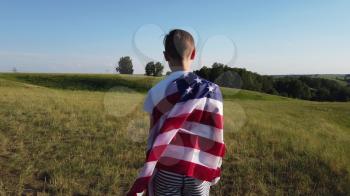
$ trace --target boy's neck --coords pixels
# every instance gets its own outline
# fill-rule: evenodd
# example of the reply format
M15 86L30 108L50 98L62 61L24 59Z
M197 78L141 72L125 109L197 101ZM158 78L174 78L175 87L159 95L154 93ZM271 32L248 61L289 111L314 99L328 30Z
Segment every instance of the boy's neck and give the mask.
M190 62L186 62L188 63L174 64L175 65L171 66L171 70L172 72L179 71L190 71Z

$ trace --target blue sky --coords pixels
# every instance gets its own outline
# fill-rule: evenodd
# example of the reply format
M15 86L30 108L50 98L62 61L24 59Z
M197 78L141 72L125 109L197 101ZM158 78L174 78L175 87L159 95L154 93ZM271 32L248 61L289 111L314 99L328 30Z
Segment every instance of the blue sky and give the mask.
M53 72L112 73L115 65L121 56L132 56L136 73L143 73L145 64L152 59L165 63L162 57L162 40L165 33L174 28L184 28L193 34L197 43L197 58L193 65L194 70L204 65L209 66L215 61L221 62L231 66L240 67L263 74L300 74L323 73L350 73L350 1L344 0L269 0L213 1L209 0L193 1L166 1L162 0L152 1L93 1L83 0L39 1L1 0L0 5L0 71L10 71L14 67L23 72Z

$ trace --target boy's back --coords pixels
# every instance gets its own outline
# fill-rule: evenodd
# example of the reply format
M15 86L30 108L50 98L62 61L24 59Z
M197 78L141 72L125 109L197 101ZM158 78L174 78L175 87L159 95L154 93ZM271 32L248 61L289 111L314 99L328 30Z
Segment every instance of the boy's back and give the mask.
M220 179L220 167L225 151L225 145L223 141L223 109L221 92L218 86L210 82L199 77L195 74L189 71L189 66L195 55L194 41L192 37L189 33L182 30L173 30L166 37L164 42L165 48L164 56L169 63L170 68L173 72L149 91L144 104L144 110L150 114L151 121L150 126L150 134L148 140L146 162L140 173L138 178L127 195L134 195L143 191L148 188L148 195L209 195L210 185L214 184Z

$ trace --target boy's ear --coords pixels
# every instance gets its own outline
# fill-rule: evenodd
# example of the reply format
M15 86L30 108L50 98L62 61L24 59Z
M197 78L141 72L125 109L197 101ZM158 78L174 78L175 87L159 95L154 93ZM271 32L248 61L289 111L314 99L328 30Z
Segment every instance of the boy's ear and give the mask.
M191 54L190 58L192 61L195 57L196 50L194 48Z
M166 61L169 61L168 55L167 54L164 50L163 53L163 54Z

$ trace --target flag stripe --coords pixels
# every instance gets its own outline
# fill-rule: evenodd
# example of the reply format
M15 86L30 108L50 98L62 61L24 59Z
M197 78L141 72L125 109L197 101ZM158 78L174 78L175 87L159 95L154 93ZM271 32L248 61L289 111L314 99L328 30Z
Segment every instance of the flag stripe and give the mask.
M151 162L146 162L145 167L143 167L139 173L139 176L137 177L142 177L151 176L154 169L157 163L156 161L149 161Z
M166 119L161 129L160 129L159 133L161 133L175 129L181 128L184 123L186 120L190 122L195 122L211 126L219 129L223 129L223 118L220 114L212 113L205 111L198 110L194 110L192 113L184 114L183 114L179 116Z
M223 115L222 104L223 103L217 100L205 97L197 99L189 100L186 102L182 102L175 104L176 100L177 98L178 100L178 93L175 93L175 94L168 96L172 98L167 99L163 99L154 109L152 115L153 120L151 126L152 128L159 120L159 119L171 109L173 110L166 116L170 117L174 117L183 114L190 113L193 109L202 110L210 112L217 113L221 115ZM173 99L171 100L168 99Z
M210 139L216 142L223 143L223 135L222 133L223 129L220 129L206 125L201 124L196 122L184 122L183 126L182 126L180 131L182 132L186 132L190 134L194 134L202 137ZM157 146L160 145L165 144L164 141L168 141L164 138L171 137L173 137L173 132L171 131L175 131L178 129L173 130L158 134L157 138L151 145Z
M206 125L198 123L199 122L184 122L183 127L182 125L181 131L186 132L197 135L202 137L207 138L220 143L224 143L223 138L223 129L220 129Z
M193 112L191 111L195 109L199 110L202 110L210 112L217 113L221 115L223 114L222 107L222 103L216 100L209 98L205 97L203 98L188 100L187 102L183 102L175 104L174 107L168 115L170 117L174 117L179 115L188 113Z
M175 104L180 98L180 96L181 96L179 92L176 92L166 97L159 102L154 108L152 112L152 118L153 118L151 127L153 127L155 123L156 124L163 114L167 113L170 109L172 109Z
M223 129L223 116L217 113L210 112L202 110L194 109L192 112L188 117L187 121L193 122L197 122L203 124L218 128L219 129Z
M216 156L223 156L225 152L225 145L222 143L216 142L212 140L196 135L183 132L179 131L175 136L170 143L171 145L175 145L188 147L197 149L207 153L209 153Z
M155 140L150 146L158 146L168 144L175 135L177 131L196 135L201 137L206 138L220 144L224 145L223 138L222 129L218 129L207 125L203 125L199 123L193 122L185 122L180 130L176 129L159 134ZM151 148L147 148L147 156L150 152ZM187 131L190 130L192 131Z
M152 176L146 176L148 177L143 177L137 178L132 187L127 194L127 196L134 196L138 195L135 193L140 193L144 191L145 189L145 185L147 185L151 177Z
M191 177L196 177L197 179L209 181L213 180L213 176L215 177L219 177L221 172L220 168L213 169L191 162L182 160L178 160L174 158L168 157L161 157L156 167L160 169L168 171L173 172Z
M168 144L169 145L164 145L158 146L153 148L150 153L147 160L148 162L157 160L158 159L162 156L172 157L177 159L180 160L190 161L210 168L216 168L221 158L220 156L216 156L194 148L191 148L187 147Z
M203 109L203 111L218 113L218 114L223 115L222 107L222 103L212 99L208 98L203 98L198 100L199 103L193 103L189 104L179 103L174 106L175 110L179 112L177 115L181 115L184 114L189 113L194 109ZM148 144L147 149L148 151L150 147L151 149L151 144L152 144L159 129L159 125L163 124L167 117L171 116L175 118L176 114L171 114L168 112L162 115L161 116L159 112L157 109L156 113L154 117L152 115L152 119L150 131L150 136L148 139ZM193 105L192 108L190 104L195 105L193 109ZM199 127L202 124L198 124ZM204 104L206 106L201 106ZM196 125L197 127L197 124L193 124Z

